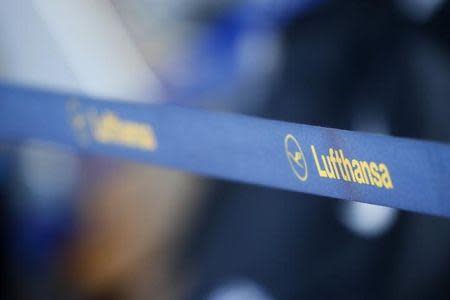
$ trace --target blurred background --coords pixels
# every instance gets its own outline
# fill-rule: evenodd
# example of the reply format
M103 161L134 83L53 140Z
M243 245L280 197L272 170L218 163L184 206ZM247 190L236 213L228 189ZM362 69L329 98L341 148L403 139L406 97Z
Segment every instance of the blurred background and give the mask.
M5 281L3 299L196 299L227 300L326 299L450 299L450 222L446 219L403 212L393 209L198 177L183 173L106 158L82 155L60 145L37 140L28 140L13 144L0 141L0 189ZM3 0L0 4L0 82L71 92L100 98L153 103L176 103L180 105L240 113L293 122L446 142L450 142L450 2L446 0L341 1L325 0L77 0Z

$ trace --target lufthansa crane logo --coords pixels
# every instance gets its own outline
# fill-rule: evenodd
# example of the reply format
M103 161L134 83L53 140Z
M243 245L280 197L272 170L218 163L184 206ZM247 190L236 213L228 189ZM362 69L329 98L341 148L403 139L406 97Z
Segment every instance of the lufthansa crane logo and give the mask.
M81 107L79 102L71 98L67 103L66 107L69 114L69 121L71 126L74 131L76 138L81 146L87 146L91 140L91 136L89 130L89 124L87 114L82 111Z
M308 171L305 157L303 152L298 141L294 137L292 134L287 134L284 141L285 149L286 154L290 165L293 172L298 179L305 182L308 176Z

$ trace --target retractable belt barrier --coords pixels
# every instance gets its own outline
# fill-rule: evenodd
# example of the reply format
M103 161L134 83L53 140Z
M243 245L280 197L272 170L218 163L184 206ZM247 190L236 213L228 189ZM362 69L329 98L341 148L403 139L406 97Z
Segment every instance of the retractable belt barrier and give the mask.
M93 100L85 97L10 86L0 84L0 140L10 141L34 138L72 146L78 151L121 158L178 169L203 175L347 200L357 201L441 216L450 217L450 146L445 144L283 122L227 113L220 113L169 105L158 105L123 103Z

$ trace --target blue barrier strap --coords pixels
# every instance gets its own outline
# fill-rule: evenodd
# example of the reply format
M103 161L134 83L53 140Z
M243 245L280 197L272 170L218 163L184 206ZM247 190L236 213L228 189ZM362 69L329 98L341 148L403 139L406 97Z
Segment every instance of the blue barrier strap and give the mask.
M450 217L450 146L446 144L326 128L264 119L228 113L219 113L168 105L133 104L93 100L85 97L9 86L0 86L0 140L40 139L65 144L79 151L128 159L139 162L153 164L213 177L354 201L358 201L440 216Z

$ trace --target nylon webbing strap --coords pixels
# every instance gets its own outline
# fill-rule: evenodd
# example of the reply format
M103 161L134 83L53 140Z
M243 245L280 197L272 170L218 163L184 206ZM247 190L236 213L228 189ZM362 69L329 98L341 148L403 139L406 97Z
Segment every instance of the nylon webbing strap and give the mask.
M0 140L13 141L33 138L64 144L83 152L122 158L138 162L158 165L214 177L307 193L398 208L416 212L450 217L450 146L445 144L312 126L263 119L234 114L212 112L175 106L121 103L95 100L84 97L9 86L0 85Z

